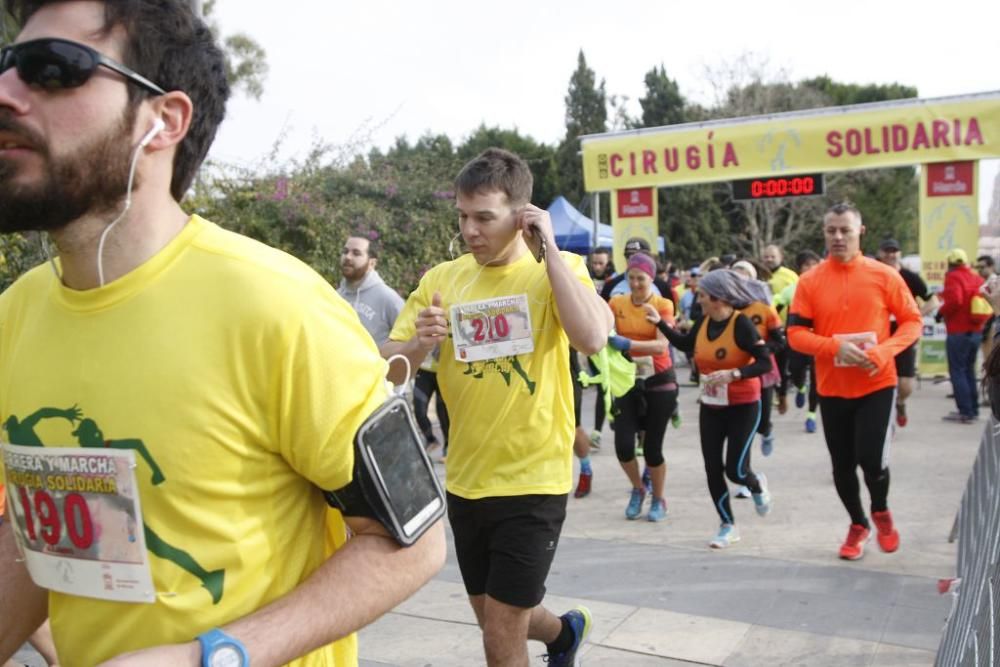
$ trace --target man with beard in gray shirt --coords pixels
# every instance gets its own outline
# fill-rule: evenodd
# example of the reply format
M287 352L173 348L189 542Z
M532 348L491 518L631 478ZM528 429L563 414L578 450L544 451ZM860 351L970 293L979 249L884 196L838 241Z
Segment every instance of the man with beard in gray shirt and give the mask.
M386 284L375 269L378 253L377 242L364 237L352 236L346 240L341 257L341 269L343 278L337 290L340 295L354 307L362 324L372 337L377 345L381 345L388 340L389 334L404 303L400 295Z

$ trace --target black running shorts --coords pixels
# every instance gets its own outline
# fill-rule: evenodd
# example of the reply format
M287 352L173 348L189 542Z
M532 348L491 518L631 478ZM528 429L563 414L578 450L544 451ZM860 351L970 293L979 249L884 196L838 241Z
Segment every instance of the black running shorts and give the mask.
M895 358L895 364L898 377L909 378L914 378L916 374L917 348L916 342L898 354Z
M567 495L528 495L468 500L449 493L447 497L449 518L454 536L456 554L466 591L470 596L486 594L502 603L523 608L531 608L541 603L545 593L545 583L556 549L566 513Z

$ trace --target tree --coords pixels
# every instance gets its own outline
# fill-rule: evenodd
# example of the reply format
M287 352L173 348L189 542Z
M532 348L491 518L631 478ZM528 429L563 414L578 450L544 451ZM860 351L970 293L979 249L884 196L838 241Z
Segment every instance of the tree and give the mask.
M709 257L731 252L729 227L727 219L720 207L720 184L703 184L659 189L659 232L666 237L666 250L668 259L681 266L697 264Z
M17 26L11 15L5 9L0 12L0 46L7 44L13 41L17 31Z
M676 81L667 76L665 68L662 64L646 73L645 78L646 93L639 101L642 112L641 127L652 127L682 123L688 120L686 112L687 103L680 91Z
M196 212L234 230L291 253L311 266L335 285L341 279L339 262L341 248L348 235L359 235L379 242L382 248L377 269L389 285L407 295L427 269L461 251L461 243L455 239L457 227L452 186L458 162L449 139L443 135L426 135L413 144L400 137L388 151L370 150L367 157L359 156L348 162L326 162L325 154L317 152L305 162L258 172L219 165L204 176L189 203Z
M827 76L822 76L804 80L802 86L818 91L835 106L867 103L909 98L914 98L918 96L917 88L897 83L887 84L871 84L863 85L836 83Z
M566 137L575 137L585 134L599 133L606 131L607 117L607 99L604 79L597 85L595 72L588 66L582 49L578 55L578 65L570 79L569 89L565 99L566 106L565 121L567 130Z
M697 264L707 257L724 253L728 237L728 222L716 202L718 185L708 184L659 189L659 233L667 238L666 249L668 258L681 265ZM645 95L639 99L641 111L641 127L656 127L687 122L689 110L687 101L681 93L677 82L668 76L662 63L645 74Z
M216 38L222 42L227 78L234 91L239 91L256 100L260 100L264 89L264 83L269 69L266 52L260 44L244 33L237 33L221 38L221 29L216 21L210 19L217 0L204 0L202 7L202 14Z
M595 72L588 66L582 49L578 55L578 65L571 77L567 94L565 98L566 110L565 114L566 134L557 151L556 161L559 175L559 186L562 194L579 207L584 197L582 162L579 156L579 139L581 135L606 132L607 126L607 98L604 79L597 85Z

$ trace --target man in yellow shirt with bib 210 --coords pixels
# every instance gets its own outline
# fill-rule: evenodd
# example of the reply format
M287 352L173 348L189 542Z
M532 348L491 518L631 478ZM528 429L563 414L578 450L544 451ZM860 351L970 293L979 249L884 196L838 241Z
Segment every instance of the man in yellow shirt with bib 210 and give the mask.
M455 182L460 231L470 253L430 269L407 301L381 354L406 354L414 370L433 347L440 344L439 386L452 417L446 487L458 561L469 598L482 631L488 665L528 666L527 638L546 643L549 665L572 665L590 625L589 611L578 607L559 618L543 608L544 584L556 548L571 487L574 428L573 397L567 347L592 355L605 346L612 315L595 291L581 257L558 251L548 213L530 204L533 177L523 159L507 151L491 148L464 166ZM393 364L389 376L398 383L406 379L402 366Z

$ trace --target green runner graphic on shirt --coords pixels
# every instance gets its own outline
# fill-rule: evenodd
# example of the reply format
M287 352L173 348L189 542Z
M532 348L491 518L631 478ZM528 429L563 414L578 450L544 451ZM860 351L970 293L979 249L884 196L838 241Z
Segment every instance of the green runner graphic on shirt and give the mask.
M94 420L83 417L82 411L75 405L67 409L51 408L42 408L21 420L12 414L4 422L9 442L14 445L43 447L43 443L33 429L44 419L63 418L76 426L72 433L81 448L109 448L123 450L134 450L147 464L151 470L151 484L157 486L165 482L165 477L143 441L135 438L107 440ZM198 579L211 596L214 604L218 604L223 597L225 570L207 571L187 552L168 543L151 530L144 522L144 533L147 549L156 556L173 563Z
M476 379L483 379L487 373L498 373L509 388L515 373L524 380L530 395L535 395L536 382L532 381L517 357L502 357L483 361L469 362L463 375L468 375Z

